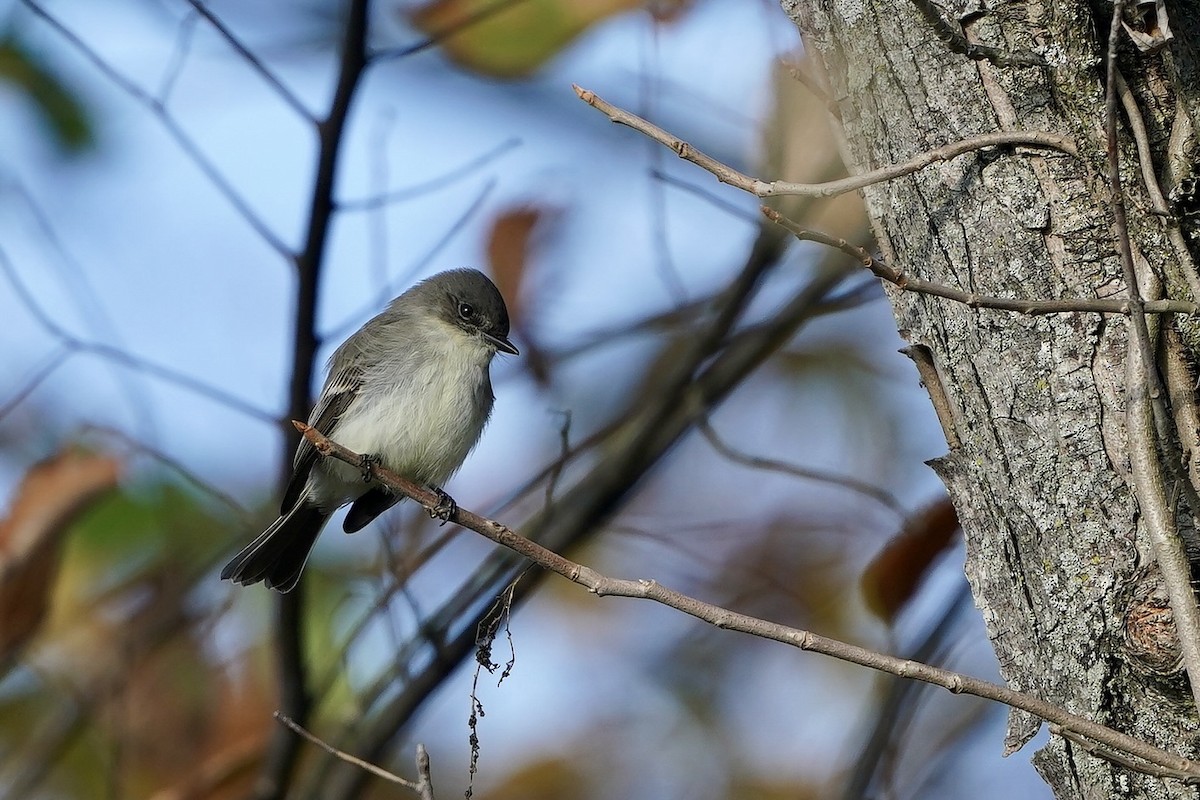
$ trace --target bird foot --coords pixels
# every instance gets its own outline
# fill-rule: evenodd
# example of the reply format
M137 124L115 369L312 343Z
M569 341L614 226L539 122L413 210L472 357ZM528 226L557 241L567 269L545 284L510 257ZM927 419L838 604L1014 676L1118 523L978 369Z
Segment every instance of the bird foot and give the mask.
M437 495L438 500L433 508L429 509L430 519L441 519L441 525L445 525L457 511L457 502L439 487L430 487L433 492Z
M361 471L362 479L364 483L370 483L374 478L374 467L381 464L381 457L376 454L365 454L360 457L358 465Z

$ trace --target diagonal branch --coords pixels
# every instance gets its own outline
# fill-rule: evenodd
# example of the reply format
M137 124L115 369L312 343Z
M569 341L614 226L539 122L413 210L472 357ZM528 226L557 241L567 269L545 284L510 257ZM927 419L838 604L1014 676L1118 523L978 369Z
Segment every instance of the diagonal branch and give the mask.
M697 150L687 143L638 116L612 105L588 90L574 86L581 99L606 114L613 122L630 127L671 148L682 158L698 165L723 182L760 197L791 194L813 197L833 196L910 174L930 164L987 147L1018 144L1055 149L1073 155L1077 153L1074 141L1064 135L1035 131L1003 131L975 136L924 153L907 162L838 181L819 184L797 184L779 181L765 182L748 176ZM975 308L990 308L1029 314L1080 312L1116 313L1128 316L1136 312L1200 314L1200 304L1176 300L1142 301L1092 298L1058 299L1054 300L1006 298L983 295L912 277L843 240L803 228L781 216L778 212L764 207L762 211L769 218L785 227L799 238L837 248L860 261L879 277L900 288L955 300Z
M905 678L910 678L945 688L955 694L969 694L1024 710L1080 736L1137 760L1124 762L1158 775L1167 775L1190 784L1200 783L1200 764L1156 747L1141 740L1069 712L1039 698L1003 686L915 661L894 657L807 631L737 612L673 591L652 580L615 579L568 559L497 522L456 506L448 519L515 552L539 566L580 585L599 597L624 597L651 600L687 614L722 629L736 631L771 640ZM438 494L380 467L373 467L373 477L383 485L420 503L433 515L442 501ZM355 465L362 465L362 456L328 439L303 422L292 422L324 457L330 457Z
M727 338L710 327L689 337L693 347L670 364L671 373L656 382L615 426L605 440L609 444L590 467L587 476L561 494L552 507L527 522L526 532L549 548L562 551L586 539L615 515L638 484L697 422L810 320L843 300L830 295L846 276L844 264L823 263L811 282L798 291L769 321L740 330ZM366 700L366 707L374 709L365 723L357 722L351 732L357 743L351 749L369 759L377 759L418 706L474 646L476 629L491 598L527 566L509 550L492 553L437 610L423 620L418 646L430 641L438 643L433 660L404 675L403 690L382 700L376 695ZM721 293L710 326L732 323L728 310L732 304L743 305L756 281L753 277L776 263L783 243L765 226L736 281ZM321 796L329 800L347 800L361 795L361 775L338 771ZM536 571L520 582L513 594L515 605L523 601L539 584L542 573ZM700 347L710 344L720 349L712 351ZM663 387L677 387L673 394ZM682 374L695 378L679 380Z
M200 0L184 0L214 28L229 45L276 93L299 117L315 125L317 121L314 116L294 93L272 72L260 60L232 31L225 23L208 8L208 4Z
M248 203L187 133L176 119L169 114L161 101L121 74L73 31L66 27L61 21L44 9L38 0L21 0L26 7L50 26L84 57L98 71L133 99L151 111L178 146L217 190L259 236L266 243L279 254L290 260L295 256L292 250L255 212Z
M252 418L275 425L279 422L276 416L220 388L172 367L157 363L132 354L121 348L109 344L81 339L60 326L49 311L40 304L22 280L5 250L0 246L0 271L8 281L23 306L46 333L59 342L60 351L51 360L54 365L39 372L34 382L19 393L24 396L67 359L62 350L68 355L78 353L90 354L180 387L197 395L202 396ZM15 401L4 405L0 418L15 405Z
M890 166L848 178L817 184L804 184L781 181L763 181L746 175L701 152L688 143L642 118L609 103L589 90L573 85L577 94L582 100L608 116L611 121L637 130L673 150L681 158L696 164L712 174L720 181L760 197L795 195L811 197L826 197L839 195L911 174L931 164L989 147L1021 145L1056 150L1072 155L1078 154L1075 143L1070 137L1057 133L1038 131L1004 131L982 134L927 151L902 164Z
M439 44L455 34L481 23L499 13L512 9L529 0L492 0L494 1L466 14L461 18L449 24L444 28L413 44L377 52L371 55L372 60L391 60L403 58L422 52Z
M275 712L274 717L283 725L305 740L327 752L337 758L382 779L416 791L420 789L420 784L403 778L380 767L336 748L327 742L321 739L293 720L280 712Z
M1178 300L1154 300L1138 303L1130 299L1071 298L1049 300L1035 299L1003 298L979 294L914 277L874 256L864 248L849 243L842 239L806 228L770 208L761 207L764 216L788 230L799 240L816 242L839 250L854 258L879 278L901 289L957 301L972 308L986 308L1010 311L1033 315L1060 313L1093 312L1132 315L1136 308L1145 313L1200 314L1200 305L1191 302Z
M720 436L706 417L697 422L697 428L717 453L731 461L758 470L779 473L843 488L882 505L902 520L907 519L907 513L900 501L891 493L874 484L845 475L840 475L823 470L803 466L772 458L752 455L733 446Z

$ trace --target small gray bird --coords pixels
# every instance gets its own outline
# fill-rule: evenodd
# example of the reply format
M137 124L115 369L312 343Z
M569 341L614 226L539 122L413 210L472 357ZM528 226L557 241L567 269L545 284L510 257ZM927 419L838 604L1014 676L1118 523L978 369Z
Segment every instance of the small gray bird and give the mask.
M308 423L333 440L396 473L437 490L456 471L477 442L490 415L494 400L488 367L497 351L518 355L518 349L508 340L509 320L504 300L495 285L478 270L462 269L440 273L412 287L391 302L388 308L351 335L330 357L327 378ZM294 457L293 474L285 492L279 518L225 566L220 577L245 585L261 582L283 593L293 590L321 530L335 509L352 502L343 526L347 533L356 532L403 498L380 486L364 482L364 470L334 459L322 459L308 440L301 440Z

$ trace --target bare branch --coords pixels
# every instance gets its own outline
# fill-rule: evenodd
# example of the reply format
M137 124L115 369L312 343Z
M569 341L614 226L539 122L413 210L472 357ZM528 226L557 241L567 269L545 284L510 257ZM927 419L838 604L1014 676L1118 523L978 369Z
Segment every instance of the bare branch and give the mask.
M179 147L226 200L246 221L265 243L279 254L292 261L296 255L256 213L175 119L167 112L161 100L155 97L117 71L80 37L42 7L39 0L21 0L26 7L49 25L85 58L98 71L133 99L152 112Z
M1127 754L1152 765L1174 771L1172 775L1188 783L1200 783L1200 764L1067 711L1041 699L1012 689L934 666L880 653L803 630L733 611L669 589L653 580L614 579L566 558L526 538L501 523L456 506L450 517L450 521L476 532L494 542L512 550L537 565L582 586L597 595L649 599L721 628L746 633L902 677L937 685L956 694L965 693L1018 708L1122 754ZM433 513L442 501L436 493L376 465L372 476L385 486L412 499ZM331 440L303 422L292 422L324 457L332 457L349 464L360 465L363 457Z
M1200 613L1191 583L1190 568L1165 492L1160 448L1172 441L1165 393L1154 355L1155 348L1142 306L1141 291L1130 240L1121 179L1116 114L1118 87L1116 60L1125 0L1115 0L1108 40L1106 64L1105 129L1107 141L1107 165L1117 247L1131 307L1126 379L1128 445L1134 492L1167 591L1193 698L1200 707Z
M187 61L194 37L199 16L193 13L187 13L180 22L178 31L175 37L174 46L171 57L164 70L159 86L157 96L160 104L166 105Z
M1132 759L1120 753L1104 747L1067 728L1051 724L1050 729L1051 733L1067 739L1084 750L1099 758L1110 761L1132 771L1139 772L1161 778L1173 778L1190 784L1196 782L1188 773L1169 768Z
M472 12L441 30L415 44L371 54L371 61L399 59L418 53L435 46L447 38L465 29L484 21L494 15L528 1L526 0L494 0L496 1Z
M1001 67L1045 67L1047 62L1039 55L1029 50L1007 51L997 47L975 43L968 40L959 26L948 19L946 13L932 0L911 0L929 24L939 39L947 45L951 51L977 61L987 61Z
M79 338L60 327L50 314L40 305L21 279L4 249L0 246L0 268L24 306L43 329L71 353L89 353L176 385L251 417L275 425L280 421L276 415L259 408L215 386L169 367L132 355L121 348L102 343L87 341ZM56 369L67 359L56 354L53 365ZM40 383L50 372L37 375L36 382ZM26 396L31 387L27 387L20 396ZM13 402L5 406L5 413L11 409Z
M961 448L962 444L958 431L960 419L960 412L950 399L932 350L928 345L917 342L898 350L912 361L929 396L949 449L952 453Z
M826 110L834 120L840 123L842 119L841 110L835 101L830 97L829 93L818 77L810 73L805 64L799 61L785 61L783 65L788 71L790 77L805 87L824 105Z
M1057 150L1072 155L1077 155L1076 145L1070 137L1060 134L1038 131L1004 131L982 134L924 152L907 162L844 179L817 184L804 184L781 181L767 182L750 177L697 150L689 144L638 116L608 103L591 91L574 85L575 91L582 100L608 116L611 121L633 128L673 150L681 158L691 162L710 172L720 181L760 197L795 195L811 197L824 197L840 195L875 184L905 176L931 164L988 147L1021 145Z
M7 415L20 405L76 351L68 345L60 343L28 380L23 381L16 393L6 403L0 404L0 420L4 419Z
M1194 298L1200 298L1200 276L1183 234L1162 192L1155 169L1148 131L1136 100L1120 72L1115 70L1116 89L1130 125L1138 153L1139 166L1143 182L1150 199L1153 212L1164 222L1167 236Z
M340 760L344 761L383 779L416 791L422 788L420 783L409 781L366 761L339 750L310 732L289 717L277 710L273 717L291 730L311 743L319 747ZM428 758L426 753L426 763Z
M42 237L56 256L50 263L59 275L62 287L72 298L86 326L92 330L91 338L105 341L114 346L125 347L124 336L100 301L92 279L80 260L62 238L54 222L30 189L14 175L0 174L0 190L8 189L18 196ZM149 439L156 438L155 417L149 395L145 390L145 383L132 380L120 372L114 374L122 390L127 404L136 419L136 427ZM69 347L67 353L59 353L64 357L72 354ZM29 309L31 313L37 314L39 310ZM28 298L31 293L26 291L24 296Z
M488 181L457 217L447 225L444 234L412 262L405 271L410 278L421 273L449 243L466 229L466 222L479 211L498 183L493 179ZM333 340L342 339L354 330L377 309L387 304L399 291L398 285L406 285L412 281L396 279L382 286L373 298L351 314L347 315L344 321L322 334L323 338Z
M900 502L890 493L872 484L847 476L839 475L778 460L750 454L733 447L720 437L707 418L701 418L696 425L706 439L719 454L732 461L756 469L775 472L841 487L877 502L902 519L906 518L906 511Z
M476 175L480 168L522 145L522 141L516 137L507 139L485 152L435 178L407 187L362 198L335 201L338 211L371 211L396 203L418 198L431 192L446 188L462 178Z
M237 54L257 73L298 116L315 125L317 121L314 114L308 110L295 94L272 72L260 60L224 23L221 19L211 12L206 3L199 0L185 0L189 5L215 29Z
M201 492L219 502L233 512L239 519L240 523L248 527L255 521L254 515L229 494L205 479L177 459L160 450L145 443L117 428L104 425L87 425L83 431L113 438L119 441L129 448L152 459L171 470Z
M1153 313L1200 314L1200 305L1181 300L1155 300L1144 302L1127 299L1077 298L1053 300L1003 298L978 294L913 277L877 258L862 247L850 244L842 239L805 228L774 210L764 206L760 209L765 216L785 228L800 240L817 242L837 249L856 259L878 277L901 289L953 300L974 308L987 308L1033 315L1084 312L1109 313L1129 316L1137 311Z

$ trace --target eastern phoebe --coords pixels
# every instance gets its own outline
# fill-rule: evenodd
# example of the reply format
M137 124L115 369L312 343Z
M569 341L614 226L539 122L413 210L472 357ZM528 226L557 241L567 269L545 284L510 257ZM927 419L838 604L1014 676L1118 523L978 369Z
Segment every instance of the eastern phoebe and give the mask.
M505 302L494 284L478 270L462 269L440 273L410 288L350 337L331 355L326 381L308 423L338 443L407 478L437 489L455 472L478 441L494 403L488 366L498 351L516 355L519 350L508 340L509 320ZM343 526L347 533L355 532L403 498L363 479L370 473L334 459L322 459L309 441L302 439L294 456L293 473L281 504L281 516L225 566L220 577L245 585L261 582L283 593L295 587L320 531L335 509L352 502Z

